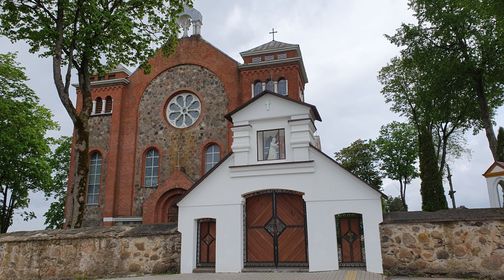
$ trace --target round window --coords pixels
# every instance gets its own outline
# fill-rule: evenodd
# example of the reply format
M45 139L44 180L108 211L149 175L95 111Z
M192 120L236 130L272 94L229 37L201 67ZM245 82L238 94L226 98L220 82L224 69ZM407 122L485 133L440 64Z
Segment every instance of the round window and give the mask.
M201 109L201 103L197 96L193 94L188 92L184 92L179 94L172 98L168 104L166 111L167 119L171 125L177 128L184 128L188 127L192 125L196 122L200 115Z

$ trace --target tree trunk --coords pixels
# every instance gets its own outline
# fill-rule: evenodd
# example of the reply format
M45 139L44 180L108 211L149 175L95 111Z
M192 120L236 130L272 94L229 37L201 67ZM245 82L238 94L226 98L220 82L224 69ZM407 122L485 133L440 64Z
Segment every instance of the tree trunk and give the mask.
M419 127L419 138L418 136L419 146L420 176L421 181L422 211L435 211L443 209L447 209L447 201L444 192L441 173L439 172L435 149L432 136L432 131L425 126Z
M480 116L483 126L485 130L490 150L492 154L494 161L498 161L497 148L497 141L493 127L490 109L488 105L488 101L485 92L483 77L481 72L477 71L474 75L475 90L477 99L479 106L480 112Z

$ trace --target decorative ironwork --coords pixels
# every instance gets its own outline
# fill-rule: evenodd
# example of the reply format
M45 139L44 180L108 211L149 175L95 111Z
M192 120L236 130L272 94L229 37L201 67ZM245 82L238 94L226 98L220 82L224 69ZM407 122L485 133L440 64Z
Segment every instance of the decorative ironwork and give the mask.
M278 217L274 217L266 224L265 228L273 237L278 236L283 232L286 227L286 226Z
M357 238L357 233L356 235L353 231L349 230L348 232L343 235L343 238L347 241L352 244Z
M215 239L211 234L207 234L203 239L203 241L206 245L210 245Z

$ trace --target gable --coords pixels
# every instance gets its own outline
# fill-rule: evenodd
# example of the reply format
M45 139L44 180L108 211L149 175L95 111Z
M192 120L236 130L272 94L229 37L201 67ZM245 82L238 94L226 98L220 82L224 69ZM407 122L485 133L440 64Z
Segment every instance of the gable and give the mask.
M291 99L268 91L264 91L233 111L226 115L226 118L231 121L236 125L238 125L242 122L270 119L285 118L294 117L309 118L321 121L320 116L315 106L307 103L296 101Z
M500 176L504 175L504 162L500 162L496 161L487 169L483 175L485 177L493 177Z

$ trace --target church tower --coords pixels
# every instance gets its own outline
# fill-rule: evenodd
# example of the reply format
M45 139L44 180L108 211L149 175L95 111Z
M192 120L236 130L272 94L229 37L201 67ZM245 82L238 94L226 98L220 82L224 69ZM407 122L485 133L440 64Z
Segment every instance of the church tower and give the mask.
M299 45L285 43L274 40L241 53L243 63L238 62L205 40L201 35L203 20L201 13L192 8L186 8L178 21L182 31L176 50L166 58L159 50L150 61L151 73L145 73L140 69L131 72L122 65L102 76L96 75L92 78L93 113L90 118L90 171L86 200L87 204L84 222L84 226L106 226L137 223L152 224L177 222L177 203L181 197L231 151L232 139L231 124L224 118L227 114L246 103L263 91L269 91L300 102L304 102L304 88L308 81L304 67ZM66 209L67 222L71 216L69 199ZM75 169L74 161L71 162L71 175ZM79 107L80 97L77 91ZM68 186L72 186L72 177Z

